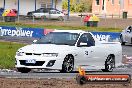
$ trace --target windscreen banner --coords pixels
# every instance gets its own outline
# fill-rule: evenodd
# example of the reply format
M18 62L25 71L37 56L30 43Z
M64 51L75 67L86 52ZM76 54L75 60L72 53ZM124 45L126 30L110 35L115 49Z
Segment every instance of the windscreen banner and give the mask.
M0 36L10 36L15 37L13 36L20 37L29 37L40 38L44 35L43 32L44 30L40 28L29 28L15 27L10 27L4 26L0 26Z

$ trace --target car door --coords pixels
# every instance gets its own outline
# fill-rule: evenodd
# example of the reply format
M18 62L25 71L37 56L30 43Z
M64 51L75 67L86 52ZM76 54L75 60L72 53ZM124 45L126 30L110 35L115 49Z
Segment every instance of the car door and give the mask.
M104 67L105 62L107 58L107 47L106 47L103 45L94 45L96 46L91 46L92 50L91 54L92 53L91 55L92 59L93 60L89 60L88 58L88 63L89 61L88 65L89 64L93 67L101 68Z
M87 34L88 38L88 49L90 49L92 50L88 53L90 53L90 58L91 56L92 60L90 59L88 59L88 64L94 67L97 67L104 66L104 63L106 58L105 55L106 57L105 53L106 55L106 50L105 50L103 45L97 44L95 44L95 41L93 37L90 33ZM89 58L88 56L87 58Z
M54 10L50 10L50 13L49 14L50 18L55 19L57 19L61 13L58 11Z
M81 65L85 66L88 66L88 59L86 58L91 58L91 53L88 52L91 52L91 48L88 46L87 41L87 34L82 34L79 39L77 43L77 49L78 47L77 52L78 59L76 63L77 64L83 66Z
M131 43L132 42L131 38L132 40L132 27L130 26L126 29L125 34L125 40L129 43Z
M80 53L79 53L81 57L80 60L81 63L79 64L91 67L102 66L104 63L104 56L105 54L101 52L102 48L103 47L95 46L95 41L90 33L84 33L80 38L77 45L78 45L79 50L80 48Z

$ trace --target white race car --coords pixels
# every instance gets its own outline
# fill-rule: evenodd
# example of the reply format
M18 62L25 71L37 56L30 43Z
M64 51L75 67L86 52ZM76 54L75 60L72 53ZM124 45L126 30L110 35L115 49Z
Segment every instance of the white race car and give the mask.
M128 26L126 29L121 32L120 36L120 40L122 45L125 45L125 43L131 43L132 45L132 26Z
M16 57L15 55L16 61L16 66L15 66L18 70L19 72L26 73L30 71L32 69L51 69L58 70L62 72L69 72L76 71L78 67L78 66L82 66L85 70L94 69L101 69L104 71L113 71L113 69L117 66L121 64L122 56L122 48L120 43L118 42L101 42L96 39L93 35L92 33L79 30L56 30L54 31L49 33L45 36L33 44L25 46L21 48L16 52Z

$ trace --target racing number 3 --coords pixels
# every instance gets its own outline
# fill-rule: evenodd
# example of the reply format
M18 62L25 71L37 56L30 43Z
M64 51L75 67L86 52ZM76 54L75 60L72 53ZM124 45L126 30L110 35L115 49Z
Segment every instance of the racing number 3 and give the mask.
M85 54L88 55L88 51L85 51Z

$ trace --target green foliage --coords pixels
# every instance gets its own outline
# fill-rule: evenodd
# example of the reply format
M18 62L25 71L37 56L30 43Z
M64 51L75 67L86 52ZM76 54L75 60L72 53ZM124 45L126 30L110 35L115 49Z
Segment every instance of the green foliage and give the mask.
M67 1L62 1L63 5L62 3L62 9L67 9L68 8L68 4Z
M18 48L22 47L23 45L24 47L24 44L20 44L8 42L0 42L0 68L14 68L15 64L15 54Z
M73 12L91 12L92 6L92 0L70 0L70 11ZM68 0L63 0L62 4L63 3L62 5L63 9L67 9L68 7Z

